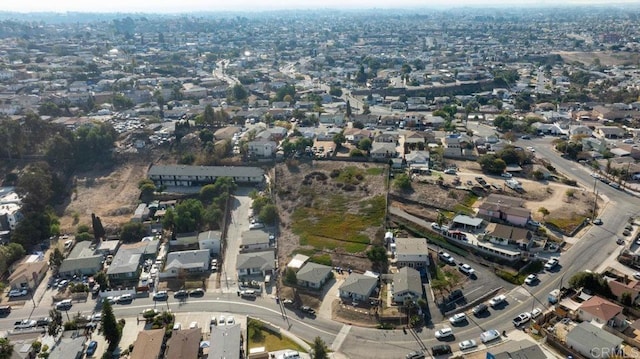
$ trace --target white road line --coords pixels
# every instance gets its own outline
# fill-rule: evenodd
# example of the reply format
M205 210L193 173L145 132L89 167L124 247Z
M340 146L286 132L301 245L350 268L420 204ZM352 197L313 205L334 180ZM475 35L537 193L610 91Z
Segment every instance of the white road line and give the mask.
M343 326L333 342L331 346L331 351L335 352L339 351L339 350L352 326L350 325L343 325Z

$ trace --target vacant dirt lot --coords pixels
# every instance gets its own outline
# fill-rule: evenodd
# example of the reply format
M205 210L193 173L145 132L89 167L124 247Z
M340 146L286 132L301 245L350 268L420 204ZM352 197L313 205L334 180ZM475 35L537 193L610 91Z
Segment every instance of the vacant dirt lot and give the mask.
M107 231L129 221L131 216L138 202L139 192L137 185L140 180L146 178L149 161L132 160L107 171L96 171L80 173L75 176L75 190L72 195L61 219L61 232L66 233L74 233L77 225L82 223L91 225L91 213L94 213L101 218L103 225ZM80 221L75 221L74 216L77 212Z
M580 62L586 65L592 64L595 59L599 59L600 63L604 66L615 66L637 64L640 58L639 54L626 52L571 52L561 51L556 53L562 57L565 62L570 63L576 61Z
M277 203L281 220L281 232L279 240L279 261L282 265L286 263L294 252L309 255L319 262L360 270L370 269L371 263L363 253L370 244L383 239L383 224L385 209L385 185L386 173L383 166L378 164L324 161L320 162L296 162L285 164L279 164L275 167Z

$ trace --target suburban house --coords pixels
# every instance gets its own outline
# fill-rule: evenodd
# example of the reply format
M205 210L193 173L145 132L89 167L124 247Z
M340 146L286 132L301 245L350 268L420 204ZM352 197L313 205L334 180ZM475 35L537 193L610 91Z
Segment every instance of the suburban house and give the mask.
M623 343L623 339L600 328L586 321L583 322L575 326L570 332L566 334L566 346L588 358L605 358L612 357L615 352L619 351ZM598 348L596 356L592 348ZM611 353L608 355L604 355L605 352Z
M260 252L242 253L238 254L236 267L239 277L257 275L264 277L273 274L273 270L275 269L275 255L273 251L264 251Z
M21 289L34 290L45 276L48 269L48 263L39 256L37 255L27 256L22 262L15 266L8 278L11 289Z
M392 291L393 303L404 304L407 300L414 301L422 297L423 290L420 272L410 267L403 267L398 270L398 272L393 274Z
M18 222L22 220L23 216L20 210L22 205L21 199L15 190L15 187L0 187L0 232L14 230Z
M187 233L178 233L173 236L168 242L171 247L194 248L199 246L199 237L198 233L194 232Z
M531 232L525 228L517 227L495 223L489 223L486 228L486 234L484 235L484 239L488 240L492 243L500 245L516 245L521 249L525 250L530 248L533 242L532 241L533 236Z
M572 136L584 136L588 137L592 136L593 131L588 127L583 125L578 125L574 126L570 126L569 134Z
M466 136L459 134L449 134L442 138L442 142L444 149L443 157L459 157L465 155L466 144L471 142Z
M257 167L223 166L198 166L176 165L153 165L149 170L148 175L149 179L153 181L156 186L179 187L199 187L209 184L213 184L218 177L230 177L237 183L261 183L264 178L264 171Z
M191 329L186 329L173 331L171 337L166 343L165 358L166 359L199 358L200 344L202 338L201 329L199 328L193 328Z
M583 302L576 310L576 314L580 320L591 323L596 326L601 327L605 325L618 328L626 326L626 318L622 313L623 309L624 308L599 296L592 296L591 298Z
M488 220L494 220L503 221L518 226L525 226L530 218L530 210L523 207L524 205L524 200L518 198L496 194L490 194L478 208L478 216L482 217Z
M616 126L597 126L595 129L595 136L608 139L616 139L624 137L626 132L623 128Z
M261 158L271 158L276 154L277 143L274 141L261 139L263 140L259 140L251 141L247 143L248 149L248 154L254 156Z
M320 289L333 275L331 267L324 265L312 262L308 262L301 268L300 268L296 274L297 284L301 286L310 288L315 289Z
M339 127L345 126L344 125L345 119L344 114L320 114L319 118L318 119L320 124L329 125L333 125Z
M220 254L221 250L221 242L222 232L218 230L211 230L199 233L197 237L198 244L198 248L202 250L209 250L211 256L216 256Z
M352 128L348 128L344 130L344 134L346 141L352 144L358 144L361 140L366 138L370 138L372 135L371 131L364 129Z
M422 171L430 169L429 168L430 153L427 151L417 150L419 151L412 151L404 156L407 166L413 171L414 170Z
M102 269L102 264L104 259L103 255L96 253L95 249L91 246L91 241L83 241L76 244L69 255L63 261L59 268L58 273L63 277L70 277L74 275L93 275Z
M50 351L48 358L55 359L79 359L83 358L84 353L85 349L86 338L81 335L74 337L64 337L60 339L57 343Z
M134 343L133 351L131 352L130 359L160 359L161 355L161 351L164 339L165 329L152 329L150 330L143 330L138 333L136 341Z
M368 302L378 284L378 278L356 273L351 273L339 287L339 295L342 300L363 301Z
M160 278L178 277L182 274L199 274L209 272L210 256L209 250L203 249L201 250L192 250L171 252L167 254L166 261L163 271L159 273Z
M613 295L621 302L624 293L628 293L630 295L632 303L640 303L640 282L634 279L632 280L626 280L626 278L622 278L618 280L609 280L608 285Z
M378 159L393 158L398 155L395 143L381 142L373 142L371 148L369 152L372 159Z
M377 133L374 137L374 142L390 143L395 145L398 141L399 137L399 133L396 131L384 131Z
M478 230L482 225L483 221L481 218L466 216L468 215L459 214L454 217L452 221L453 227L460 227L464 229Z
M140 267L141 263L148 259L155 259L158 252L159 240L154 240L150 241L143 241L135 243L121 245L107 270L107 275L111 284L129 284L136 283L140 274L141 269Z
M241 252L264 251L270 249L270 234L263 230L250 230L244 231L241 235L240 245L239 249Z
M211 333L209 342L216 344L209 347L208 359L233 358L244 358L243 339L241 324L237 323L232 325L218 326L211 326Z
M394 253L395 259L395 263L398 268L407 267L414 268L418 270L425 270L429 264L429 253L426 238L396 238L395 243L395 249Z

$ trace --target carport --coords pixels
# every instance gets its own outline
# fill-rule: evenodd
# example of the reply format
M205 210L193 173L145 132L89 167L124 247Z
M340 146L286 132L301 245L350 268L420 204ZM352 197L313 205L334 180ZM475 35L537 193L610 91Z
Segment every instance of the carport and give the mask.
M458 215L454 217L453 222L453 226L456 227L461 227L464 229L469 229L478 230L482 224L483 220L480 218L471 217L466 215Z

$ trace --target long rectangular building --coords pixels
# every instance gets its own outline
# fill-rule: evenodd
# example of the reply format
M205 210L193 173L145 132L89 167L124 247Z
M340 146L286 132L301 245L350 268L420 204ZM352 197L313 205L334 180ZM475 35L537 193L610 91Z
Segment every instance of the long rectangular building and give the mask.
M255 167L225 166L198 166L176 165L154 165L149 170L148 175L149 179L153 181L156 186L179 187L198 187L214 183L218 177L230 177L237 183L261 183L264 179L264 172L261 168Z

